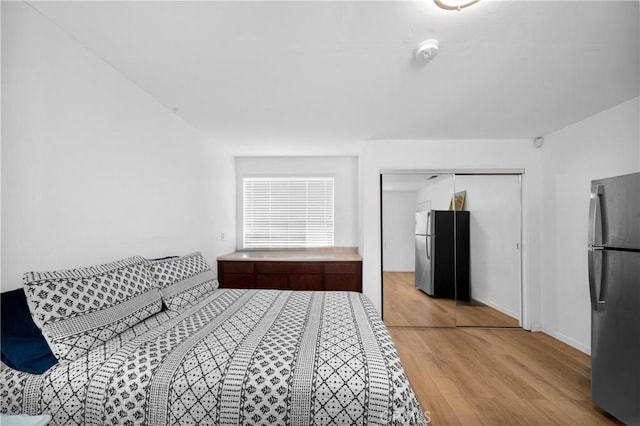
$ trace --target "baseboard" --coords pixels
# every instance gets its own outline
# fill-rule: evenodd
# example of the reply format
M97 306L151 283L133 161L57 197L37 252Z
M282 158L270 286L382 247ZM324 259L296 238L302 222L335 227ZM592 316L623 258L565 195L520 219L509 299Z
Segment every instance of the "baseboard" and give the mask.
M534 332L543 332L544 327L543 326L542 324L532 324L529 330L529 331Z
M492 308L496 310L517 320L521 320L520 316L516 313L501 306L490 301L488 301L476 299L472 297L472 299L491 307Z
M554 330L544 327L539 331L541 331L549 335L554 338L563 342L573 347L590 356L591 354L590 347L580 343L571 338L568 337Z

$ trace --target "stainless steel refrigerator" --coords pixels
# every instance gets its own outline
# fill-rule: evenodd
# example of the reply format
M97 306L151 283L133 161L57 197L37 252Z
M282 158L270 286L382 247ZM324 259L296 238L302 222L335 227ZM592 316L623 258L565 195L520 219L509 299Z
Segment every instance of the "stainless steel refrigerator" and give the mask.
M415 212L415 286L430 296L446 298L456 298L466 301L469 297L469 211L462 211L431 210Z
M431 279L431 211L419 211L415 213L415 286L429 295L433 295L433 283Z
M640 172L627 175L592 181L589 214L588 270L592 312L591 319L591 397L593 402L628 425L640 425Z

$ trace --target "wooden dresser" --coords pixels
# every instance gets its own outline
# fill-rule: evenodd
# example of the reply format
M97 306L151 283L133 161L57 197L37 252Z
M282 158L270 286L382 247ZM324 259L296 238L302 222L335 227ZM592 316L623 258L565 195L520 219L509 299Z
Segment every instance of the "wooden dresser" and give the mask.
M295 290L319 290L329 291L340 290L362 292L362 262L360 257L356 255L344 256L332 256L324 253L320 256L314 256L304 251L302 256L296 256L296 252L283 252L260 254L249 252L236 252L218 258L218 280L222 288L245 288Z

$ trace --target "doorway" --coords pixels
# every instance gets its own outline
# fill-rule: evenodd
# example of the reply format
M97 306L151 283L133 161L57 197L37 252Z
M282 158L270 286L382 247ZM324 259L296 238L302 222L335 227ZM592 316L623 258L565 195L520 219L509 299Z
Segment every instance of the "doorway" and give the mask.
M522 230L522 172L505 173L485 172L383 171L381 175L382 294L383 320L389 326L434 327L518 327L522 325L522 259L521 252ZM421 257L429 258L417 250L420 239L415 217L425 216L431 211L434 218L458 217L450 222L450 229L440 227L437 233L433 229L433 238L426 238L433 255L449 249L442 249L447 238L455 239L455 267L450 268L443 266L442 261L428 260L440 274L436 279L436 284L443 280L455 287L455 291L435 293L425 286L420 268ZM454 195L464 195L463 203L455 208ZM468 246L465 259L465 239Z

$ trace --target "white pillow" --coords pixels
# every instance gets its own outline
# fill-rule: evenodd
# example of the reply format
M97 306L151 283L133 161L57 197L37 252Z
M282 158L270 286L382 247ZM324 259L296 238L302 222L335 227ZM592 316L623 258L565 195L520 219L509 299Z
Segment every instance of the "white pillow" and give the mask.
M161 296L152 275L147 267L147 261L141 257L133 257L106 264L81 268L48 272L30 272L23 275L25 293L34 321L51 347L53 353L60 360L73 360L161 310Z
M152 261L148 263L150 269L155 280L159 285L163 301L169 310L178 310L199 300L205 295L217 289L218 283L214 273L199 251L185 256Z

